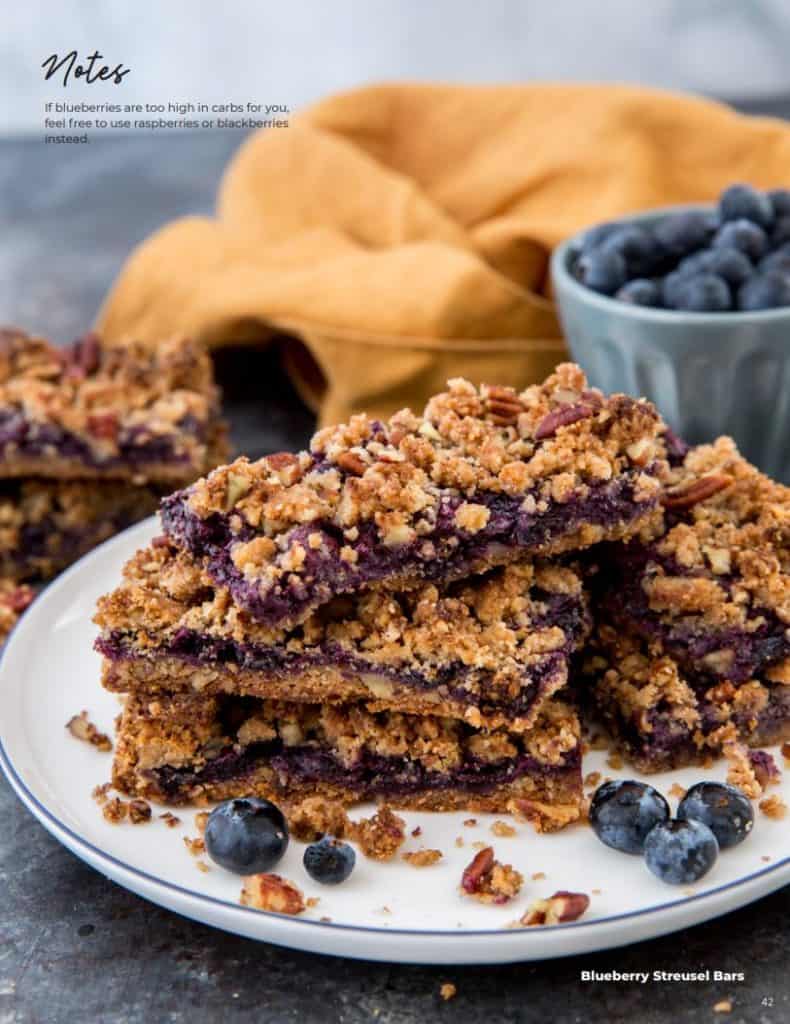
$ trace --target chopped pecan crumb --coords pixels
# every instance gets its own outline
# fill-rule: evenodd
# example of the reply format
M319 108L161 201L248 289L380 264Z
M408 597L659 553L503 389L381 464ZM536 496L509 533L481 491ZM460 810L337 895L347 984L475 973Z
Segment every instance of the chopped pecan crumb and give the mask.
M159 815L160 819L164 820L166 824L169 828L173 828L180 824L181 820L180 818L168 811Z
M589 898L586 894L563 891L558 891L551 897L534 902L520 920L521 924L528 927L533 926L552 925L570 922L577 920L586 912L590 902Z
M606 761L607 766L614 770L621 770L623 767L623 760L621 755L617 752L612 752L609 756Z
M306 906L303 894L294 883L276 874L263 873L246 877L240 896L241 905L261 910L290 915L297 915L303 912Z
M108 782L97 786L92 791L92 797L98 804L104 804L108 798L108 794L112 787L112 783Z
M151 805L146 800L139 798L135 798L130 801L128 807L128 813L129 819L132 824L140 824L150 822L152 815Z
M464 845L464 840L462 836L457 836L455 839L455 846L459 848L463 847L465 844Z
M515 836L518 832L513 826L502 820L496 820L491 826L491 831L495 836L505 838Z
M485 841L479 840L472 842L472 848L478 850L482 850L486 848L488 844Z
M298 840L306 842L314 842L326 835L342 838L347 835L351 824L343 807L340 803L320 797L309 797L288 810L287 815L290 832Z
M205 852L205 843L202 837L193 838L184 836L183 841L187 849L192 855L196 857Z
M547 877L546 876L545 872L540 871L532 874L530 878L534 881L543 880Z
M402 859L414 867L419 868L430 866L436 863L441 859L443 855L441 851L437 849L426 849L424 848L417 851L402 853Z
M102 811L104 817L110 824L118 824L127 819L128 811L128 804L117 796L108 800L104 805Z
M420 826L416 826L411 832L411 836L416 838L422 835L422 829Z
M523 883L523 876L510 865L503 865L495 859L493 847L488 846L479 851L463 872L461 882L461 892L482 902L500 905L506 903L518 894Z
M743 744L736 742L728 742L723 745L723 752L728 762L727 782L739 789L750 799L755 799L761 795L763 790L757 777L749 751Z
M787 813L787 806L777 794L775 794L760 801L758 805L763 814L774 820L783 820Z
M196 860L195 863L196 868L203 873L207 873L211 870L209 865L205 861L201 860Z
M714 1013L720 1013L727 1014L731 1012L733 1007L732 1001L729 998L724 1000L721 1000L714 1004L713 1009Z
M349 836L358 843L363 854L371 859L385 861L391 860L405 840L405 822L385 804L370 818L351 824Z
M306 907L311 909L317 906L320 902L320 897L308 897L305 902Z
M201 835L205 832L206 825L207 825L210 812L202 811L195 814L194 822L197 829Z
M457 993L457 988L453 983L445 982L440 987L439 993L441 998L445 1001L448 1001L455 997Z
M669 794L679 800L682 800L686 793L686 789L680 785L676 782L669 788Z
M584 779L584 787L597 787L601 779L601 773L597 771L592 771L587 774Z
M703 501L734 483L731 477L719 474L711 474L711 475L693 480L689 483L685 483L679 487L668 490L662 500L666 507L675 509L688 508Z
M87 710L82 710L79 715L75 715L66 723L66 727L72 736L95 747L102 752L112 752L112 744L108 736L100 731L89 719Z
M468 818L463 821L464 826L469 827L475 827L477 824L477 818Z

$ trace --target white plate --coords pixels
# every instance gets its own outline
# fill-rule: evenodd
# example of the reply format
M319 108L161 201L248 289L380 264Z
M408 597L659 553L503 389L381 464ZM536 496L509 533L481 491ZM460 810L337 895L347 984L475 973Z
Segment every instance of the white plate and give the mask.
M540 836L519 823L515 838L496 838L489 829L496 816L476 815L476 826L464 826L465 814L404 813L410 830L420 824L423 834L403 848L436 847L445 853L442 863L418 870L400 861L382 865L359 856L352 879L338 888L322 888L307 877L300 862L304 846L294 841L277 870L321 901L297 919L260 912L239 906L240 879L215 866L201 874L182 837L196 835L193 810L176 810L182 824L169 829L161 819L145 826L107 824L91 796L93 787L109 778L110 757L71 737L63 725L84 707L99 726L109 732L118 707L116 698L99 687L99 658L91 649L96 630L90 621L97 597L117 585L124 561L158 531L153 518L106 543L57 579L30 608L8 642L0 666L0 761L19 798L55 837L93 867L140 895L184 915L241 935L308 951L378 960L458 964L532 960L592 951L639 941L693 925L748 903L790 882L790 821L771 821L759 812L752 836L738 848L723 853L709 875L690 890L666 886L652 876L639 858L619 854L602 846L586 826L574 826L556 835ZM480 841L493 844L498 858L517 867L527 879L518 899L506 907L483 906L458 894L459 875ZM531 901L562 888L591 894L591 908L580 922L559 927L508 930ZM722 765L708 772L694 768L651 778L665 794L674 781L685 787L702 778L723 778ZM606 767L603 754L591 753L585 760L585 771L600 770L604 775L634 776L627 768L616 772ZM790 784L785 779L778 791L790 803Z

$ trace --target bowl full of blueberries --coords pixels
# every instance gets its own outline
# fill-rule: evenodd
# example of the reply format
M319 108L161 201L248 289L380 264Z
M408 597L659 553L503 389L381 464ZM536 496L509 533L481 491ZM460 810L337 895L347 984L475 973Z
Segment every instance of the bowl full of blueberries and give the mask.
M771 475L790 483L790 187L761 192L747 184L732 184L721 193L717 202L651 211L593 226L559 245L552 255L552 283L565 335L574 359L584 367L592 383L605 391L645 395L657 405L673 429L689 443L702 443L724 433L734 437L744 455Z

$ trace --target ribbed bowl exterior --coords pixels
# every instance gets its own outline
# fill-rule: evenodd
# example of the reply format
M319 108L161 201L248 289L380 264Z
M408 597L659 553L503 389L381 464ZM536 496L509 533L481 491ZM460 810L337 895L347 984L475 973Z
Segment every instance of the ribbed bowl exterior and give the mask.
M656 404L672 428L689 443L709 441L721 434L730 434L748 459L773 477L790 484L790 309L745 313L703 314L648 309L617 302L581 286L569 273L569 263L580 242L578 235L559 246L552 256L552 282L564 333L573 358L584 368L592 384L607 392L620 392L647 397ZM649 223L662 214L653 213L629 219Z

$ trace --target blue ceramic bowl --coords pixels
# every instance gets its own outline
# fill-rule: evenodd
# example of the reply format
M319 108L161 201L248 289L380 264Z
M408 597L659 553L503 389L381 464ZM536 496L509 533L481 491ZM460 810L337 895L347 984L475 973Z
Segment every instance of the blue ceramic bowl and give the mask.
M747 458L775 478L790 483L790 308L753 312L695 313L638 307L606 297L581 285L570 273L572 261L581 246L583 232L558 245L551 258L553 288L563 328L573 358L585 369L592 384L607 392L623 392L648 398L656 404L672 428L690 444L708 441L723 433L731 435ZM651 225L667 214L691 207L676 207L625 218L623 222Z

